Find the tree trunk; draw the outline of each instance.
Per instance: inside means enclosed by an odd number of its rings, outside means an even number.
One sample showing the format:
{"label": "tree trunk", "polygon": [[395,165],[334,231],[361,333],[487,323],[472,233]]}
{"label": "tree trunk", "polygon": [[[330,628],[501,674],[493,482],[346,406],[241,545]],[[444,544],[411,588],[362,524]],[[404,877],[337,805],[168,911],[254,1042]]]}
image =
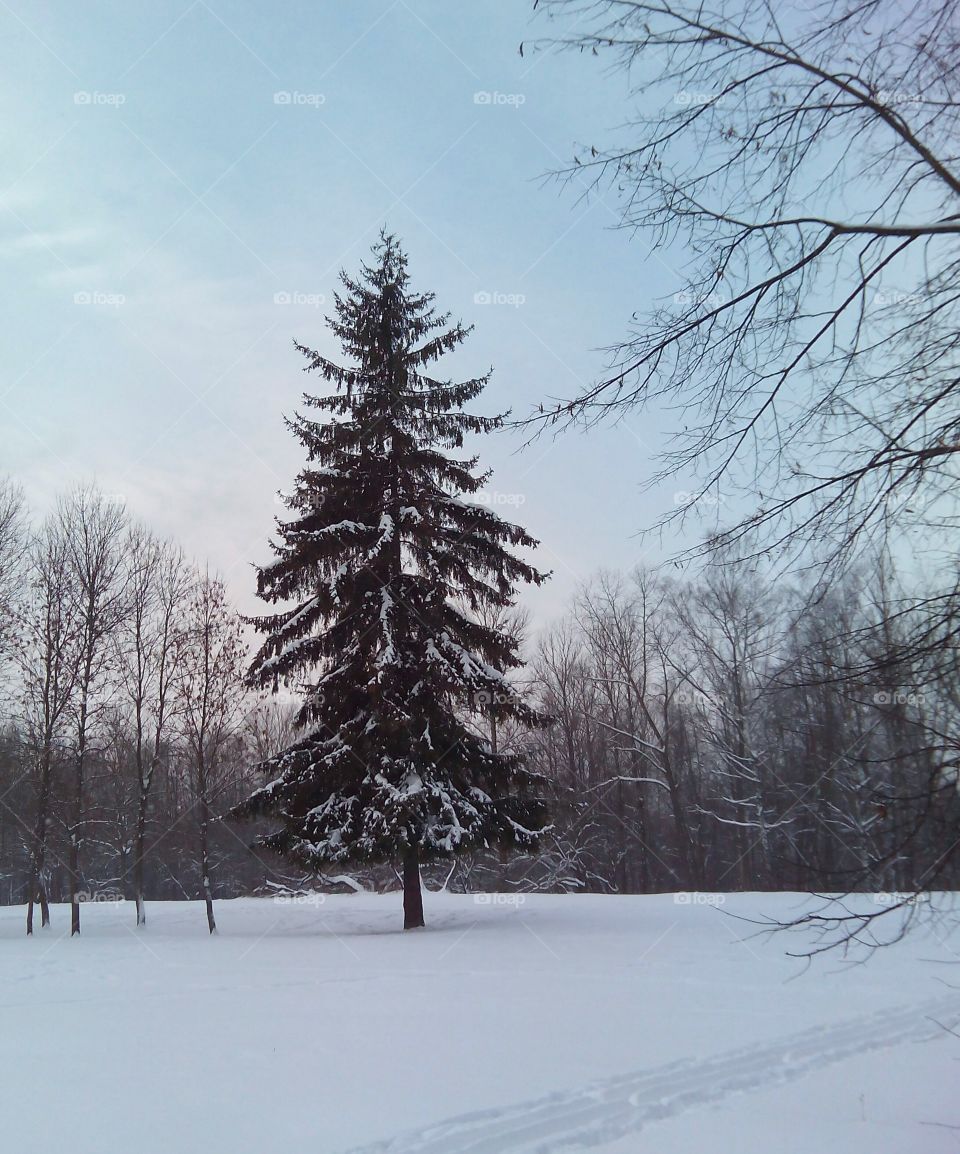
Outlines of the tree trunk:
{"label": "tree trunk", "polygon": [[200,816],[200,854],[202,881],[208,928],[211,935],[217,932],[214,912],[210,874],[208,838],[208,830],[210,819],[210,813],[206,790],[207,789],[205,767],[201,756],[198,771],[198,785]]}
{"label": "tree trunk", "polygon": [[134,885],[136,908],[136,925],[145,927],[146,919],[144,897],[144,867],[145,839],[148,796],[143,784],[143,780],[141,776],[137,821],[134,869]]}
{"label": "tree trunk", "polygon": [[215,920],[212,893],[209,886],[209,879],[205,879],[205,903],[209,934],[213,935],[217,933],[217,928]]}
{"label": "tree trunk", "polygon": [[81,930],[79,891],[80,875],[80,846],[84,817],[84,784],[88,713],[88,696],[92,679],[93,653],[88,649],[81,692],[80,709],[77,728],[77,748],[75,764],[73,810],[70,829],[68,870],[71,911],[71,936],[78,935]]}
{"label": "tree trunk", "polygon": [[424,918],[418,854],[417,846],[413,845],[406,850],[403,861],[403,886],[404,930],[425,926]]}
{"label": "tree trunk", "polygon": [[48,745],[44,752],[42,766],[36,825],[33,838],[30,885],[26,932],[28,936],[33,934],[34,910],[35,902],[39,901],[41,912],[41,928],[49,925],[49,906],[45,887],[43,883],[43,872],[45,865],[48,816],[51,784],[50,779],[50,757]]}
{"label": "tree trunk", "polygon": [[50,919],[48,899],[45,886],[41,880],[37,885],[35,890],[31,889],[31,897],[28,905],[27,922],[27,936],[32,935],[33,931],[34,913],[35,904],[39,904],[41,912],[41,929],[49,926]]}
{"label": "tree trunk", "polygon": [[201,819],[200,840],[200,853],[203,891],[209,932],[212,934],[216,933],[216,926],[209,871],[208,832],[208,815],[205,801],[202,805],[203,814]]}
{"label": "tree trunk", "polygon": [[71,830],[68,868],[71,911],[71,937],[80,933],[80,907],[78,882],[79,872],[79,835],[76,825]]}

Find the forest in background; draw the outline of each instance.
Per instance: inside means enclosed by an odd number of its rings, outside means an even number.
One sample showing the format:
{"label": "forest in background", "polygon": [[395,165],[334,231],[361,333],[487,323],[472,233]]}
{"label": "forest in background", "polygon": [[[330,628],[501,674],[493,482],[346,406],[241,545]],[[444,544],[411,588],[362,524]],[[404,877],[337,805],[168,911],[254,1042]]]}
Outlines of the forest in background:
{"label": "forest in background", "polygon": [[[905,659],[896,626],[902,595],[889,557],[880,557],[813,602],[804,591],[714,563],[692,577],[668,578],[658,572],[600,573],[583,587],[563,619],[535,635],[519,609],[509,625],[523,636],[527,664],[517,685],[553,722],[532,732],[498,720],[496,700],[464,701],[464,714],[502,750],[523,747],[548,801],[553,825],[537,855],[468,854],[426,870],[428,884],[460,889],[627,892],[769,889],[905,893],[957,885],[957,867],[943,851],[960,810],[956,789],[941,779],[936,739],[960,704],[960,683],[944,679],[934,654]],[[3,673],[0,736],[0,903],[25,903],[35,877],[47,901],[131,900],[216,898],[335,885],[393,888],[399,883],[391,865],[330,876],[300,874],[275,856],[249,849],[258,825],[222,819],[258,783],[254,767],[289,744],[299,696],[289,688],[267,696],[247,689],[248,640],[223,585],[91,487],[71,492],[44,521],[31,522],[16,484],[5,482],[0,499],[0,600]]]}

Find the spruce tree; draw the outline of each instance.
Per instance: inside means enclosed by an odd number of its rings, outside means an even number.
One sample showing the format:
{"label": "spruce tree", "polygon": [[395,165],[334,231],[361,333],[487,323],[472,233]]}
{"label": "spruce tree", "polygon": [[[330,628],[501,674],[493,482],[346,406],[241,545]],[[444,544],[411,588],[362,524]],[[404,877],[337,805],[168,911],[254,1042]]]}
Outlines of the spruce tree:
{"label": "spruce tree", "polygon": [[521,664],[515,637],[480,621],[513,602],[518,582],[540,584],[547,576],[512,554],[511,547],[533,548],[538,542],[471,496],[481,490],[490,474],[478,470],[478,457],[458,454],[468,436],[498,429],[506,416],[480,417],[462,409],[482,392],[491,374],[458,383],[430,375],[433,364],[463,341],[470,331],[433,308],[434,295],[411,290],[405,254],[393,236],[383,234],[357,279],[343,273],[329,326],[342,345],[346,367],[298,343],[297,349],[330,386],[326,395],[304,394],[304,405],[321,419],[298,414],[285,422],[306,450],[308,461],[285,500],[290,518],[278,517],[274,560],[257,573],[260,598],[289,607],[251,621],[265,637],[250,670],[251,683],[262,688],[294,686],[304,695],[294,744],[260,766],[271,779],[235,811],[238,816],[271,815],[281,824],[257,842],[311,869],[344,862],[402,864],[405,929],[423,925],[419,863],[475,847],[535,847],[546,820],[535,777],[524,769],[523,755],[499,751],[472,728],[467,710],[480,701],[530,727],[544,719],[515,692],[506,675]]}

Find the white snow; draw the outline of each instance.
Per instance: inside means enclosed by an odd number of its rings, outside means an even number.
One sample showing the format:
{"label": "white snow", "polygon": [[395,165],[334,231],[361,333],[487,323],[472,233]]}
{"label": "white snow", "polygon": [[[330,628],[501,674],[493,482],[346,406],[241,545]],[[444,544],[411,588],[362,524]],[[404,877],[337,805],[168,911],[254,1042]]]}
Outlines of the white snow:
{"label": "white snow", "polygon": [[149,903],[147,931],[136,930],[133,903],[88,903],[81,939],[69,939],[69,909],[55,905],[51,929],[25,939],[23,907],[1,909],[3,1145],[22,1154],[217,1150],[227,1154],[303,1150],[321,1154],[506,1154],[585,1149],[611,1154],[937,1154],[958,1149],[960,1038],[946,1032],[960,1021],[957,941],[944,920],[926,926],[860,965],[832,955],[809,966],[784,954],[810,940],[796,934],[759,938],[744,916],[794,917],[809,900],[798,895],[656,896],[634,897],[425,894],[426,932],[403,934],[400,894],[309,895],[217,902],[218,938],[209,937],[202,903]]}

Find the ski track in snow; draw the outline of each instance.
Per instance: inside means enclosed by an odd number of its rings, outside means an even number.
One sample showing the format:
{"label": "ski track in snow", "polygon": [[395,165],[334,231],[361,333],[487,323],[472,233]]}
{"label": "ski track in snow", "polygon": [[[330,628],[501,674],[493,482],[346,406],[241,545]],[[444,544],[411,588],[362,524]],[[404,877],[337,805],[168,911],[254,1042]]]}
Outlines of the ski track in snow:
{"label": "ski track in snow", "polygon": [[578,1090],[554,1093],[525,1103],[462,1115],[420,1130],[352,1149],[348,1154],[552,1154],[557,1151],[587,1148],[641,1131],[646,1124],[671,1117],[738,1093],[760,1089],[799,1078],[807,1073],[857,1055],[906,1042],[923,1042],[944,1033],[938,1021],[950,1026],[949,1017],[960,1010],[960,1000],[955,996],[878,1012],[835,1025],[818,1026],[772,1042],[736,1049],[702,1060],[683,1059],[667,1065],[596,1082]]}

